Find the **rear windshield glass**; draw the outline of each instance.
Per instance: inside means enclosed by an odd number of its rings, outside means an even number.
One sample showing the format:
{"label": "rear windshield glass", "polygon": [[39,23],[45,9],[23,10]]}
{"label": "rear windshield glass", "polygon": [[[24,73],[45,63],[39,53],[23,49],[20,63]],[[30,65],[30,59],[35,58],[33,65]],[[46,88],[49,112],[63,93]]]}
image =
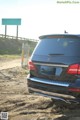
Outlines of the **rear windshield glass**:
{"label": "rear windshield glass", "polygon": [[35,51],[34,54],[39,55],[59,55],[74,56],[80,56],[80,38],[75,37],[77,38],[73,38],[69,37],[71,38],[45,38],[43,39],[39,42]]}

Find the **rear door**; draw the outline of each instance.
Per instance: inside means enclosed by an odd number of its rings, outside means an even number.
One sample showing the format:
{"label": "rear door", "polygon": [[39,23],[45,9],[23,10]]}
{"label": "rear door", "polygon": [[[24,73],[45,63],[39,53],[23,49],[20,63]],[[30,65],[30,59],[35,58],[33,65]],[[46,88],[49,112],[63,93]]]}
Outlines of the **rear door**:
{"label": "rear door", "polygon": [[80,61],[80,52],[79,54],[80,48],[80,38],[79,38],[75,36],[61,36],[57,35],[59,36],[49,36],[42,38],[40,42],[38,44],[34,51],[32,56],[32,60],[36,67],[37,71],[38,72],[32,71],[31,75],[32,74],[35,77],[42,78],[46,79],[46,78],[50,80],[57,81],[73,83],[75,82],[75,79],[77,79],[77,76],[73,75],[69,75],[67,72],[67,70],[69,66],[70,65],[75,63],[79,63]]}

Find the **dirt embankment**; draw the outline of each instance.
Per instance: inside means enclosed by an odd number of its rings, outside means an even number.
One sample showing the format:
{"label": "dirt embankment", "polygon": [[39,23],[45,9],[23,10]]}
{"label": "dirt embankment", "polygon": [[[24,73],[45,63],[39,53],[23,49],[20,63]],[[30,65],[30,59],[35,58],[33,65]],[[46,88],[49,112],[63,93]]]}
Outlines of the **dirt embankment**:
{"label": "dirt embankment", "polygon": [[[80,108],[79,104],[78,106],[69,105],[67,107],[65,103],[63,107],[61,104],[61,102],[52,102],[50,98],[48,98],[36,95],[30,94],[28,93],[27,86],[27,82],[26,77],[28,73],[28,70],[25,70],[20,67],[20,62],[16,60],[14,61],[9,61],[2,64],[0,64],[0,112],[4,112],[4,111],[8,112],[8,114],[9,120],[80,120]],[[6,67],[7,66],[9,67]]]}

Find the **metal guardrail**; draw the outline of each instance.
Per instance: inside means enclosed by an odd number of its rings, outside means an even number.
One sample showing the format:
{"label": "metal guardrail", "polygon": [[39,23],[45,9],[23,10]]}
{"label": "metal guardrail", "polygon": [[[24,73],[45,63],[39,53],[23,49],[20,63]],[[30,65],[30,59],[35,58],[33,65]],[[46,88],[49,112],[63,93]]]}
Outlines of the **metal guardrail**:
{"label": "metal guardrail", "polygon": [[[6,35],[6,38],[11,39],[24,40],[36,42],[38,42],[38,40],[27,38],[22,37],[18,37],[18,38],[15,36]],[[5,35],[4,34],[0,34],[1,39],[2,38],[5,38]]]}

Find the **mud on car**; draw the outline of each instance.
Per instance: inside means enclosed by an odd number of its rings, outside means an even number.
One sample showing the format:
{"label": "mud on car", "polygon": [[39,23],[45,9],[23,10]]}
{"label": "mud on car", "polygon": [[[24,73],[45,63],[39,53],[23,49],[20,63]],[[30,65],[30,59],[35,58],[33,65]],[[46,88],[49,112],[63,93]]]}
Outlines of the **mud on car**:
{"label": "mud on car", "polygon": [[50,35],[44,35],[39,37],[40,40],[34,50],[28,63],[29,70],[30,70],[29,74],[27,78],[28,84],[28,88],[29,92],[34,93],[35,93],[52,98],[53,99],[59,100],[67,102],[71,102],[80,103],[80,37],[79,35],[63,34],[54,34]]}

